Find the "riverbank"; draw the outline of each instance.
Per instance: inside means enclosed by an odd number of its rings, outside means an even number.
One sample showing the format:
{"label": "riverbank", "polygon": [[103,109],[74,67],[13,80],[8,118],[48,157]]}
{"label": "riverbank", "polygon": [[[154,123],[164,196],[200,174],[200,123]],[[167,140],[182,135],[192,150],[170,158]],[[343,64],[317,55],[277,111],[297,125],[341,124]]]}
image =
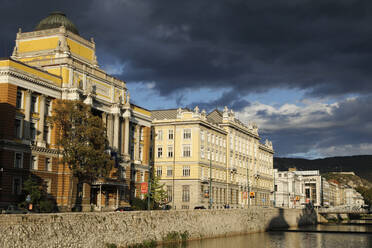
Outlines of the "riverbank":
{"label": "riverbank", "polygon": [[269,208],[252,208],[250,209],[208,210],[146,211],[99,213],[71,213],[15,215],[0,215],[0,247],[104,247],[108,243],[120,246],[126,246],[150,240],[161,242],[177,234],[180,238],[191,239],[198,239],[227,236],[250,233],[261,232],[274,228],[285,228],[316,223],[317,217],[316,213],[310,209],[304,210]]}

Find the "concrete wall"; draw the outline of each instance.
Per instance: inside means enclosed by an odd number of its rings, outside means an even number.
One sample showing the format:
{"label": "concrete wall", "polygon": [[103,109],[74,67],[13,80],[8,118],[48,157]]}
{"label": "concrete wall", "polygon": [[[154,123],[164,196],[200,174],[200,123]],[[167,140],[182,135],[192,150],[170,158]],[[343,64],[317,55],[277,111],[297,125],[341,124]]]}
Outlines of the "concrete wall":
{"label": "concrete wall", "polygon": [[252,208],[248,210],[243,209],[231,210],[203,210],[181,211],[146,211],[97,213],[70,213],[50,214],[0,215],[0,247],[105,247],[105,243],[113,243],[122,246],[141,242],[145,240],[154,239],[160,241],[169,233],[173,231],[181,233],[188,231],[191,239],[223,236],[264,231],[269,228],[294,226],[315,223],[317,217],[315,212],[304,210],[298,210],[292,209],[288,210],[264,208]]}

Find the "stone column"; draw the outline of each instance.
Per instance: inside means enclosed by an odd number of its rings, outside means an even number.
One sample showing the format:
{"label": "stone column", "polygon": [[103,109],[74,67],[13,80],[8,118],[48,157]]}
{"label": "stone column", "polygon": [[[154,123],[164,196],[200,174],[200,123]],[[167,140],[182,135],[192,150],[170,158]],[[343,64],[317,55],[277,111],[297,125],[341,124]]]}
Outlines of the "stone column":
{"label": "stone column", "polygon": [[125,138],[124,147],[124,154],[128,156],[129,156],[129,138],[130,140],[129,133],[129,123],[130,113],[127,109],[123,116],[124,118],[124,128],[125,132],[124,134]]}
{"label": "stone column", "polygon": [[124,154],[122,155],[126,154],[125,151],[125,142],[126,138],[125,133],[125,125],[124,121],[122,121],[120,126],[121,130],[121,154]]}
{"label": "stone column", "polygon": [[135,151],[135,160],[140,160],[139,154],[140,138],[140,128],[141,128],[139,124],[137,125],[136,126],[136,136],[135,140],[136,138]]}
{"label": "stone column", "polygon": [[107,136],[109,143],[110,146],[113,147],[113,138],[112,140],[113,134],[113,130],[112,126],[113,122],[112,120],[113,118],[112,114],[107,114],[107,122],[106,124]]}
{"label": "stone column", "polygon": [[28,90],[25,93],[25,114],[24,123],[23,128],[24,126],[24,131],[23,138],[26,139],[30,139],[30,124],[31,118],[30,120],[31,114],[31,105],[32,91]]}
{"label": "stone column", "polygon": [[113,142],[113,146],[117,151],[119,148],[119,127],[120,129],[119,123],[120,125],[119,118],[119,114],[114,114],[114,133]]}
{"label": "stone column", "polygon": [[[39,134],[38,139],[38,145],[40,146],[44,146],[45,148],[46,140],[42,139],[44,138],[44,133],[45,115],[45,97],[46,96],[42,95],[40,97],[40,111],[39,115],[40,117],[39,122],[39,126],[38,130]],[[47,140],[47,137],[46,138]]]}

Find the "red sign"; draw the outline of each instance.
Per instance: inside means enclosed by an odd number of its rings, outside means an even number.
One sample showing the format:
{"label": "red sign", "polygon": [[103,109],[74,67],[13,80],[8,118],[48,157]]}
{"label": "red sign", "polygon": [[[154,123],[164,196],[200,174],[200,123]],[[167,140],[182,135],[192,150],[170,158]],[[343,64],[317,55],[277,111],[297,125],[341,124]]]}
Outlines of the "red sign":
{"label": "red sign", "polygon": [[148,183],[147,182],[143,182],[142,184],[141,182],[141,192],[142,194],[146,194],[148,191]]}
{"label": "red sign", "polygon": [[255,198],[255,192],[250,192],[250,198]]}

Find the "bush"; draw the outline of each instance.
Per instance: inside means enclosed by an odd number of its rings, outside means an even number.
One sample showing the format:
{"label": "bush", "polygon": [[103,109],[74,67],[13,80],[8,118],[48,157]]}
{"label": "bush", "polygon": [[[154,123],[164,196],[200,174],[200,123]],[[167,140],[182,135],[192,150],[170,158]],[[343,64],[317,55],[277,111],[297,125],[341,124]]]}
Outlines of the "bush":
{"label": "bush", "polygon": [[53,212],[54,208],[55,210],[55,205],[52,201],[48,200],[41,200],[40,203],[40,212],[47,213]]}
{"label": "bush", "polygon": [[134,210],[146,210],[147,208],[147,200],[145,199],[143,200],[138,198],[134,198],[131,205]]}

